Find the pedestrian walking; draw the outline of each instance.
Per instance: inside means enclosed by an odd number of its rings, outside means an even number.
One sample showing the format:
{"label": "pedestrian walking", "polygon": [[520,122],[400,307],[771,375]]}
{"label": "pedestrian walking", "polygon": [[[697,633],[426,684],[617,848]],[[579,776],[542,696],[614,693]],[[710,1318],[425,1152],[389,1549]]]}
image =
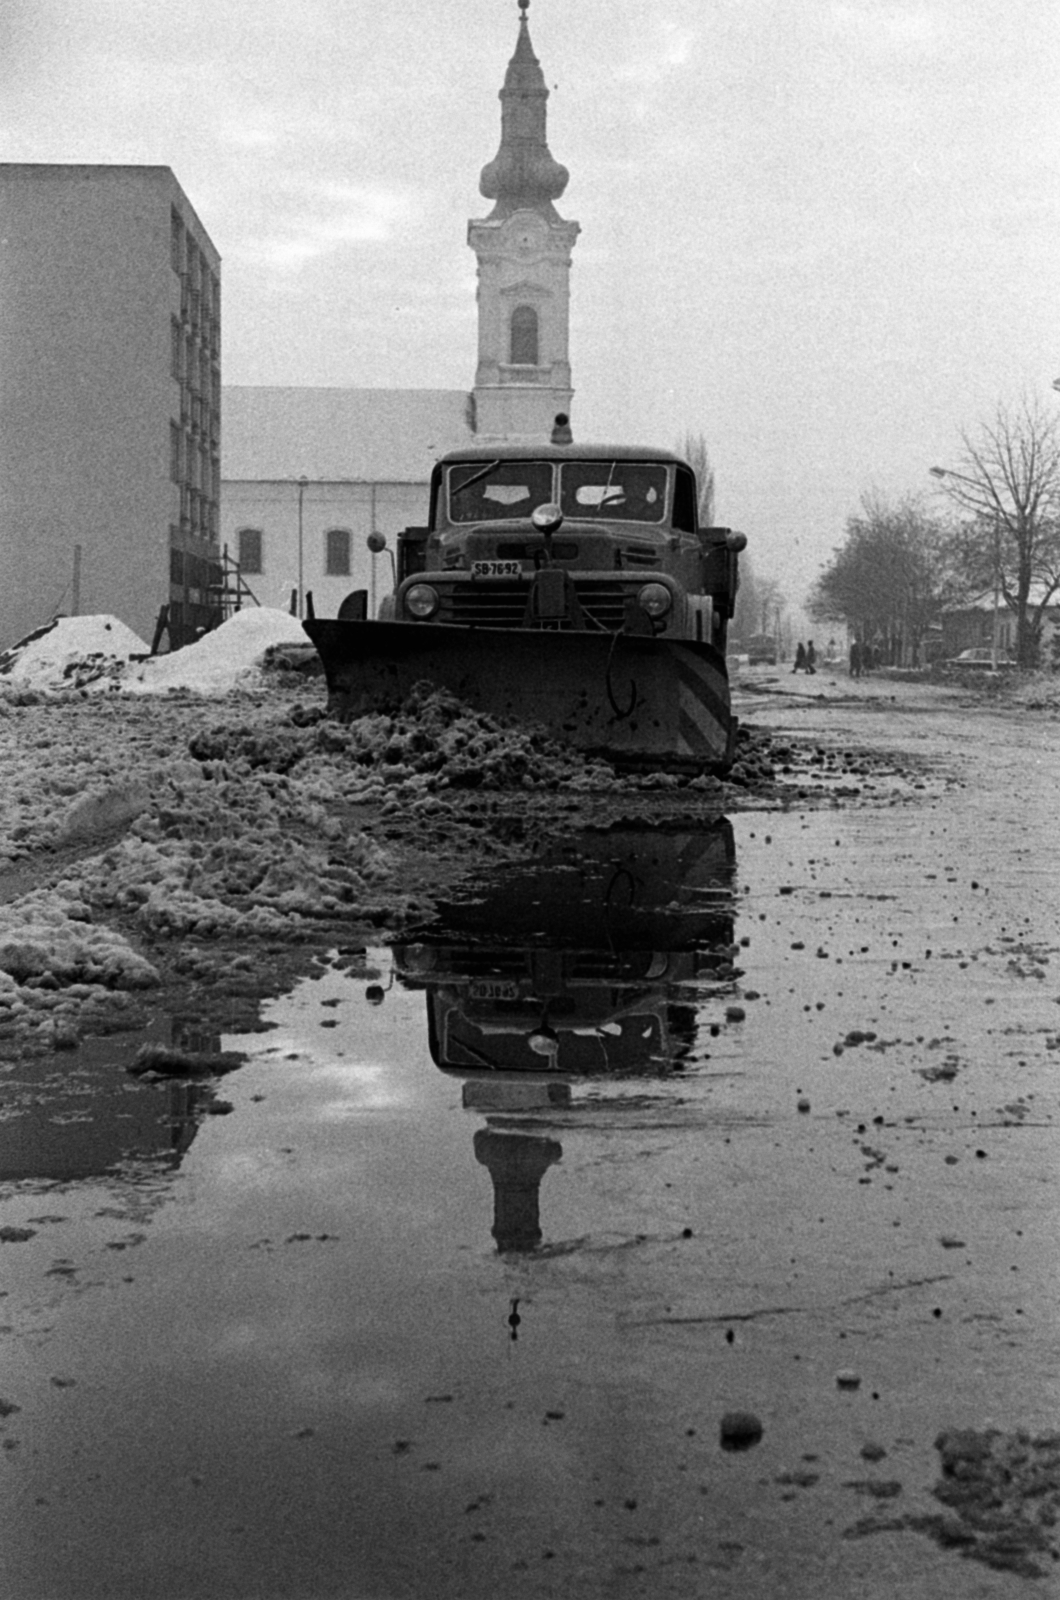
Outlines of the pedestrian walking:
{"label": "pedestrian walking", "polygon": [[849,668],[850,676],[854,678],[860,678],[862,667],[862,655],[860,642],[856,639],[851,642],[849,653]]}
{"label": "pedestrian walking", "polygon": [[801,670],[807,671],[807,660],[806,649],[803,643],[798,642],[792,672],[796,673]]}
{"label": "pedestrian walking", "polygon": [[811,639],[808,643],[806,651],[806,670],[808,674],[815,674],[816,651],[814,643]]}

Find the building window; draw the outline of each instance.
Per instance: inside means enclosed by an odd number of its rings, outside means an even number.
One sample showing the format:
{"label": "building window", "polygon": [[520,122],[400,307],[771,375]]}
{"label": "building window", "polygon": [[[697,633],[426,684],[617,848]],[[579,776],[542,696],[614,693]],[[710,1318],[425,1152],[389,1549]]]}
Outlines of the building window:
{"label": "building window", "polygon": [[178,424],[170,421],[170,476],[172,481],[179,484],[183,481],[182,460],[183,455],[182,440],[182,430]]}
{"label": "building window", "polygon": [[180,275],[184,269],[184,227],[182,219],[178,211],[174,207],[171,211],[171,264],[174,271]]}
{"label": "building window", "polygon": [[326,532],[326,552],[325,573],[330,576],[349,576],[351,569],[351,535],[348,529],[331,529]]}
{"label": "building window", "polygon": [[245,528],[238,531],[238,563],[243,574],[263,574],[263,535],[261,530]]}
{"label": "building window", "polygon": [[538,365],[538,315],[533,307],[523,305],[515,308],[512,314],[510,328],[510,362],[515,365]]}
{"label": "building window", "polygon": [[181,381],[183,374],[183,362],[184,346],[182,328],[178,319],[174,318],[171,321],[171,374],[176,380]]}

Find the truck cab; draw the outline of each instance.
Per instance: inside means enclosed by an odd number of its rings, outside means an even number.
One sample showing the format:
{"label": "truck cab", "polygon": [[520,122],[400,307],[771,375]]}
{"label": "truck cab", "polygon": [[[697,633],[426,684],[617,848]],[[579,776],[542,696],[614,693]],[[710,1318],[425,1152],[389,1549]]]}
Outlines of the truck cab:
{"label": "truck cab", "polygon": [[671,453],[649,448],[562,445],[526,446],[481,446],[449,453],[437,463],[432,474],[428,527],[406,529],[398,541],[397,586],[391,615],[398,622],[518,629],[525,628],[635,633],[707,643],[724,653],[726,628],[733,611],[738,580],[736,556],[747,540],[729,529],[698,527],[696,479],[690,465]]}

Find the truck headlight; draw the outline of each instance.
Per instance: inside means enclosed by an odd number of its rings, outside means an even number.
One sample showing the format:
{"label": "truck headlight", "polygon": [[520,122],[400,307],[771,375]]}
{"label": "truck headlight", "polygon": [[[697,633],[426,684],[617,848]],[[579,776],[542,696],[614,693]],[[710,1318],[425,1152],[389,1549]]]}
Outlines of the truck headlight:
{"label": "truck headlight", "polygon": [[640,589],[637,597],[639,606],[652,618],[662,618],[672,609],[672,593],[666,586],[658,583],[649,583]]}
{"label": "truck headlight", "polygon": [[411,586],[404,595],[404,607],[411,616],[419,620],[427,620],[437,611],[439,604],[439,595],[434,587],[425,583],[418,583]]}

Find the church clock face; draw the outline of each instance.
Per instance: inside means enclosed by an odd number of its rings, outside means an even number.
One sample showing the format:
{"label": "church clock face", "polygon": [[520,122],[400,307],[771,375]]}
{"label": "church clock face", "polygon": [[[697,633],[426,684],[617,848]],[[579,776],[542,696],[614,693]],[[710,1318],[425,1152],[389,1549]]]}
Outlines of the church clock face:
{"label": "church clock face", "polygon": [[539,248],[541,240],[539,230],[530,224],[520,224],[514,229],[513,240],[516,250],[524,256]]}

